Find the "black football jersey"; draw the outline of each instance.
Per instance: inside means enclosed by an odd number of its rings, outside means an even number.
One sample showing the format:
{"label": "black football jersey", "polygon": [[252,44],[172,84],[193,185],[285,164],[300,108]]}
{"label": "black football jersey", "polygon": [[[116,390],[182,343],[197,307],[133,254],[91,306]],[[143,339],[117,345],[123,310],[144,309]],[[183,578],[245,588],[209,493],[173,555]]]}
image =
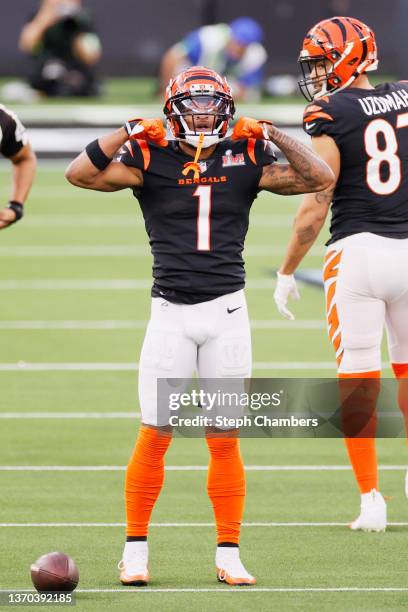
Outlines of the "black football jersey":
{"label": "black football jersey", "polygon": [[4,106],[0,104],[0,152],[7,157],[12,157],[18,153],[28,141],[27,135],[24,127],[16,115]]}
{"label": "black football jersey", "polygon": [[154,282],[152,292],[153,297],[162,297],[174,303],[192,304],[210,300],[222,295],[244,288],[245,275],[242,255],[251,206],[257,195],[263,166],[272,163],[275,159],[269,143],[260,140],[246,139],[235,141],[227,139],[218,144],[210,158],[199,162],[201,171],[198,179],[194,177],[193,171],[183,176],[184,165],[194,160],[182,151],[177,141],[171,141],[164,147],[142,141],[129,141],[120,151],[118,159],[126,165],[136,167],[143,171],[143,187],[133,191],[141,207],[154,260],[153,267]]}
{"label": "black football jersey", "polygon": [[331,237],[327,245],[352,234],[367,232],[394,238],[408,238],[408,81],[382,84],[371,90],[356,88],[348,88],[331,96],[317,100],[305,108],[303,128],[311,137],[326,134],[334,139],[340,151],[341,159],[341,171],[334,193],[332,205]]}

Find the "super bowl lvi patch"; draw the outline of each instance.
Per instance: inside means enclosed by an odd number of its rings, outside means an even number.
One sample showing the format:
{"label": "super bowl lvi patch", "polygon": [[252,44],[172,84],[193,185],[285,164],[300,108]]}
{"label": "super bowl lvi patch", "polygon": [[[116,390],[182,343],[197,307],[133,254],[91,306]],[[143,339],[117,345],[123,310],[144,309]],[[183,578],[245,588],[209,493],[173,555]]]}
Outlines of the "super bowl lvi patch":
{"label": "super bowl lvi patch", "polygon": [[235,155],[233,155],[231,150],[228,150],[224,153],[226,154],[222,156],[222,166],[224,167],[241,166],[245,165],[244,153],[238,153]]}

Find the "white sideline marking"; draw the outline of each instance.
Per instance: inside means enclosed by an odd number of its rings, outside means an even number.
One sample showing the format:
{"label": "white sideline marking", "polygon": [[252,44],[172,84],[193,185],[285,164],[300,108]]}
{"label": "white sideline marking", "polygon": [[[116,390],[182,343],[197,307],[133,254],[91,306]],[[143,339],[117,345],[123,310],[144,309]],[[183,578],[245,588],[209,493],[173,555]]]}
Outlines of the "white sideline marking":
{"label": "white sideline marking", "polygon": [[[123,245],[107,245],[89,246],[83,245],[79,246],[75,245],[49,246],[0,246],[0,257],[87,257],[151,257],[150,249],[147,243],[145,246]],[[260,245],[258,246],[249,246],[244,249],[244,257],[264,257],[283,256],[286,251],[286,246],[275,246]],[[326,247],[315,247],[308,253],[308,257],[321,257],[326,251]]]}
{"label": "white sideline marking", "polygon": [[[42,330],[46,329],[53,330],[117,330],[144,329],[148,322],[144,320],[20,320],[10,321],[0,321],[0,329],[7,330]],[[299,320],[291,321],[270,319],[272,320],[251,320],[251,325],[252,329],[285,329],[289,330],[308,329],[313,330],[326,329],[326,323],[322,320]]]}
{"label": "white sideline marking", "polygon": [[[78,280],[53,279],[51,280],[4,280],[0,281],[0,291],[11,290],[13,291],[18,290],[84,290],[140,290],[150,289],[152,285],[152,279],[125,279],[103,280],[88,279]],[[271,280],[259,279],[246,282],[246,289],[262,290],[264,289],[268,290],[273,289],[276,285],[276,281],[272,279]]]}
{"label": "white sideline marking", "polygon": [[[130,362],[83,362],[70,362],[36,363],[21,361],[17,363],[0,363],[0,371],[18,371],[22,372],[27,371],[138,371],[138,364]],[[278,370],[282,371],[289,370],[332,370],[335,374],[335,367],[332,361],[327,362],[253,362],[253,370]],[[385,365],[383,369],[389,369]]]}
{"label": "white sideline marking", "polygon": [[[0,466],[0,471],[41,471],[80,472],[126,471],[126,466]],[[353,468],[347,465],[245,465],[245,471],[271,471],[278,472],[282,471],[286,472],[291,471],[310,471],[314,472],[329,471],[349,471]],[[165,465],[165,471],[207,471],[208,465]],[[407,465],[380,465],[378,470],[385,471],[407,471]]]}
{"label": "white sideline marking", "polygon": [[[120,527],[125,527],[126,523],[119,522],[105,523],[71,522],[55,522],[53,523],[0,523],[0,528],[32,528],[37,527],[42,528],[77,527],[87,527],[92,528],[105,527],[109,528]],[[305,527],[347,527],[350,523],[342,522],[244,522],[241,526],[249,528],[274,528]],[[153,523],[149,526],[156,528],[214,528],[216,523],[208,522],[179,522]],[[408,526],[408,522],[389,522],[387,526]]]}

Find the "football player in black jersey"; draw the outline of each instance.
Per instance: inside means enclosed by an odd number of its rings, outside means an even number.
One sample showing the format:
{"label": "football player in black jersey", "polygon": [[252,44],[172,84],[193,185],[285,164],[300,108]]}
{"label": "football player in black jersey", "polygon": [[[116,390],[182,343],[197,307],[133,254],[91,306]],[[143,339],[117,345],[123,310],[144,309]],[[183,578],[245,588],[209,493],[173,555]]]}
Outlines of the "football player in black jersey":
{"label": "football player in black jersey", "polygon": [[36,167],[36,157],[28,140],[26,130],[16,115],[4,106],[0,104],[0,150],[1,154],[10,160],[13,168],[11,193],[9,202],[6,207],[0,209],[0,230],[8,227],[22,218],[23,214],[23,206],[27,198],[34,179]]}
{"label": "football player in black jersey", "polygon": [[[286,255],[279,272],[275,298],[279,311],[288,318],[294,318],[286,306],[289,297],[298,297],[293,274],[316,239],[331,206],[331,225],[324,271],[328,330],[335,349],[341,388],[354,397],[345,407],[353,413],[357,425],[358,414],[366,410],[366,427],[349,435],[350,412],[344,423],[344,430],[349,456],[361,494],[361,514],[350,526],[353,530],[380,531],[386,529],[386,503],[379,492],[375,443],[375,414],[381,366],[381,342],[384,326],[387,331],[390,359],[399,384],[399,404],[407,422],[408,410],[408,273],[408,81],[403,81],[372,86],[366,73],[377,68],[377,49],[374,34],[370,28],[356,19],[345,17],[336,17],[319,23],[306,35],[299,60],[305,77],[300,83],[301,89],[311,103],[304,112],[304,129],[312,138],[313,149],[332,167],[336,180],[330,188],[316,195],[306,195],[299,209]],[[358,388],[365,388],[365,397],[357,398]]]}
{"label": "football player in black jersey", "polygon": [[[92,143],[72,162],[67,171],[67,179],[76,186],[104,191],[131,188],[141,207],[154,260],[151,316],[147,329],[139,364],[139,393],[142,421],[137,442],[128,466],[125,489],[127,521],[127,539],[120,568],[122,584],[141,586],[149,582],[147,536],[149,519],[163,482],[164,472],[163,458],[171,439],[168,414],[160,414],[157,405],[157,378],[190,379],[195,371],[204,379],[228,377],[245,378],[251,374],[251,338],[244,291],[244,266],[242,255],[251,205],[261,189],[287,195],[326,189],[334,178],[328,166],[306,147],[270,124],[242,117],[235,126],[232,139],[226,137],[229,123],[234,114],[234,103],[226,79],[204,67],[192,67],[179,75],[168,85],[164,110],[173,139],[168,142],[161,120],[131,120],[122,128]],[[213,505],[217,529],[216,565],[218,578],[230,584],[254,584],[255,580],[241,564],[238,547],[245,494],[244,472],[236,430],[228,435],[211,432],[206,436],[210,454],[208,493]],[[289,163],[276,165],[269,141],[274,142],[285,154]]]}

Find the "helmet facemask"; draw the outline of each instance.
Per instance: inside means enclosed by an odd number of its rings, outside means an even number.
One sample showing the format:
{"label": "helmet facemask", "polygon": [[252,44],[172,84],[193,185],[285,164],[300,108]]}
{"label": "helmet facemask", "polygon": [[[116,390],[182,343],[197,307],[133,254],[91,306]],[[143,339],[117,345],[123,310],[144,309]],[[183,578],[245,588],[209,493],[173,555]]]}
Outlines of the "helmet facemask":
{"label": "helmet facemask", "polygon": [[164,110],[169,128],[176,139],[183,140],[192,146],[197,147],[199,141],[200,133],[204,133],[204,139],[202,145],[205,148],[216,144],[225,138],[229,123],[235,112],[234,104],[231,96],[215,90],[212,84],[192,84],[188,92],[184,92],[170,97]]}
{"label": "helmet facemask", "polygon": [[[325,55],[320,56],[299,58],[299,62],[302,72],[303,78],[298,83],[300,91],[305,98],[309,102],[327,95],[331,95],[335,91],[337,86],[341,81],[337,78],[334,72],[336,57],[340,56],[334,52],[329,60]],[[322,64],[318,74],[316,74],[316,64]],[[316,76],[311,76],[314,71]]]}

